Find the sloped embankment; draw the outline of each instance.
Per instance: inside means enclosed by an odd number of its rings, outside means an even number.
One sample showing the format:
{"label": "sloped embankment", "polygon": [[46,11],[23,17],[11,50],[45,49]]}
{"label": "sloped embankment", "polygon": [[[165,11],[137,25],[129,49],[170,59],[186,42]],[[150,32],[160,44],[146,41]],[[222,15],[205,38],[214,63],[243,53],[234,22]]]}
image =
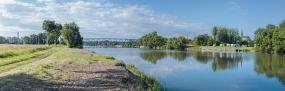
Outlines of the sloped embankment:
{"label": "sloped embankment", "polygon": [[154,90],[168,90],[163,88],[156,78],[149,76],[145,75],[136,69],[133,64],[126,65],[122,62],[115,60],[109,56],[94,53],[94,52],[83,49],[73,49],[62,47],[58,47],[59,51],[52,53],[49,57],[43,56],[38,56],[33,58],[39,58],[39,60],[15,68],[6,72],[0,74],[0,90],[94,90],[98,91],[107,90]]}

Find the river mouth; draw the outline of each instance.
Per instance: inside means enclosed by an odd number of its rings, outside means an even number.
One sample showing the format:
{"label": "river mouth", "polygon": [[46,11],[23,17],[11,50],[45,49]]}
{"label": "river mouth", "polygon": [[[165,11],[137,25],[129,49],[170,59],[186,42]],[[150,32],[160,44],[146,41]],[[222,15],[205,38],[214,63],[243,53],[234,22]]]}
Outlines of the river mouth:
{"label": "river mouth", "polygon": [[104,48],[84,47],[84,48],[95,52],[100,54],[104,54],[112,56],[117,60],[123,60],[126,64],[131,63],[135,65],[138,69],[146,74],[157,77],[161,83],[163,83],[166,87],[181,91],[198,90],[208,91],[217,90],[221,91],[236,90],[285,90],[285,81],[281,79],[285,79],[284,71],[285,61],[285,55],[281,54],[254,53],[239,53],[213,52],[191,51],[167,50],[155,50],[136,48]]}

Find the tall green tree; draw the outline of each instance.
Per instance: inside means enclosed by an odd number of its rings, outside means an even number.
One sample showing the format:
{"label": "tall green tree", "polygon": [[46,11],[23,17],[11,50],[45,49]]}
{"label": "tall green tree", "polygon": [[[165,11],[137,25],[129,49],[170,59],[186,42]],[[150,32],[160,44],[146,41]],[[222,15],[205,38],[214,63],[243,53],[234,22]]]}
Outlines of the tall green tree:
{"label": "tall green tree", "polygon": [[47,33],[47,37],[48,35],[47,40],[47,42],[50,46],[51,42],[50,40],[51,38],[52,36],[54,38],[54,42],[56,46],[57,44],[57,42],[61,32],[60,32],[62,28],[62,25],[58,23],[55,23],[55,21],[47,20],[46,19],[43,23],[42,29],[46,31]]}
{"label": "tall green tree", "polygon": [[182,36],[180,36],[178,37],[179,49],[184,49],[186,46],[186,38]]}
{"label": "tall green tree", "polygon": [[64,24],[64,25],[61,32],[62,37],[65,42],[69,48],[83,48],[83,37],[81,37],[79,30],[79,28],[75,22],[70,22],[72,23],[68,23]]}
{"label": "tall green tree", "polygon": [[258,28],[255,32],[254,31],[255,35],[254,41],[256,45],[256,49],[262,51],[270,51],[275,50],[273,51],[278,51],[282,52],[285,51],[284,44],[285,46],[285,35],[284,37],[285,33],[285,27],[284,29],[285,24],[285,20],[283,20],[282,23],[279,24],[279,26],[271,25],[273,24],[268,24],[266,27],[266,29]]}
{"label": "tall green tree", "polygon": [[50,45],[51,44],[50,41],[50,37],[51,37],[53,33],[55,28],[56,28],[55,21],[47,20],[46,19],[43,23],[42,29],[46,31],[48,36],[46,42],[47,40],[47,44]]}
{"label": "tall green tree", "polygon": [[55,38],[54,42],[56,46],[57,44],[59,36],[60,38],[62,27],[62,25],[58,23],[56,23],[56,26],[54,30],[53,31],[53,35]]}
{"label": "tall green tree", "polygon": [[216,38],[218,30],[218,27],[216,26],[214,26],[212,31],[212,35],[214,39],[215,44],[216,42]]}

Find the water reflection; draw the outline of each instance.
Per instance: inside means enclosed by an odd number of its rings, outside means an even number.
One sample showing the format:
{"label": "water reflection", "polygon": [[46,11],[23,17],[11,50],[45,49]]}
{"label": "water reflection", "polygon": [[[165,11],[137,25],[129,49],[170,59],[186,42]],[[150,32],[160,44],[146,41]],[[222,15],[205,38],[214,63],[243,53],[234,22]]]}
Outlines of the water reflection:
{"label": "water reflection", "polygon": [[190,53],[186,51],[171,52],[159,51],[150,51],[152,52],[148,52],[140,53],[140,55],[142,58],[143,59],[147,61],[153,63],[151,64],[156,64],[158,60],[161,60],[168,56],[169,56],[179,61],[184,61],[187,57],[191,57],[193,54],[194,53]]}
{"label": "water reflection", "polygon": [[241,63],[242,61],[242,56],[240,55],[235,54],[237,53],[213,53],[214,56],[212,64],[212,69],[215,73],[216,70],[222,71],[220,70],[232,69],[237,68],[240,61]]}
{"label": "water reflection", "polygon": [[153,76],[157,76],[158,79],[164,83],[166,87],[181,90],[189,91],[194,90],[209,91],[213,90],[220,91],[228,91],[232,90],[241,91],[285,91],[284,85],[285,81],[285,70],[284,68],[285,64],[284,55],[277,54],[251,53],[228,53],[212,52],[190,51],[161,50],[150,50],[134,48],[90,48],[88,49],[94,51],[97,53],[109,55],[114,57],[119,60],[123,60],[126,64],[130,63],[135,64],[138,69],[143,72],[149,75]]}
{"label": "water reflection", "polygon": [[202,63],[206,64],[207,62],[212,60],[213,56],[211,52],[207,52],[195,51],[194,54],[194,56],[193,56],[196,60],[197,61],[201,63]]}
{"label": "water reflection", "polygon": [[152,64],[156,64],[158,60],[161,60],[169,56],[177,60],[178,61],[185,61],[189,56],[189,58],[192,57],[197,61],[201,63],[206,64],[211,61],[212,61],[212,69],[215,73],[218,69],[218,71],[222,71],[228,69],[233,69],[237,68],[239,64],[242,66],[242,61],[244,60],[246,61],[250,59],[251,58],[247,55],[243,55],[239,53],[231,53],[207,52],[196,51],[192,52],[182,51],[173,52],[159,51],[152,51],[148,52],[140,53],[140,56],[145,60],[152,63]]}
{"label": "water reflection", "polygon": [[275,77],[279,79],[280,82],[284,85],[285,85],[285,55],[283,54],[271,54],[259,53],[255,55],[255,60],[254,64],[255,66],[254,71],[259,74],[264,74],[269,78]]}

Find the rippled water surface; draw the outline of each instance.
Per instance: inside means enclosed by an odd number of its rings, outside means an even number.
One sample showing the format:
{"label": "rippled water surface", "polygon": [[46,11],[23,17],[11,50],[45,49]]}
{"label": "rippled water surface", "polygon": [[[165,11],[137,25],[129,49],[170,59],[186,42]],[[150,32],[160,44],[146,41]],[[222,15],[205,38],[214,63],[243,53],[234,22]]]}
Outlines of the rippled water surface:
{"label": "rippled water surface", "polygon": [[184,91],[248,91],[285,91],[285,55],[283,54],[252,53],[228,53],[212,52],[190,51],[161,50],[154,50],[134,48],[105,48],[85,47],[84,49],[95,51],[97,53],[109,55],[113,57],[118,60],[122,60],[126,63],[130,63],[134,64],[139,70],[145,73],[153,76],[157,76],[160,81],[167,87],[171,88],[175,90]]}

